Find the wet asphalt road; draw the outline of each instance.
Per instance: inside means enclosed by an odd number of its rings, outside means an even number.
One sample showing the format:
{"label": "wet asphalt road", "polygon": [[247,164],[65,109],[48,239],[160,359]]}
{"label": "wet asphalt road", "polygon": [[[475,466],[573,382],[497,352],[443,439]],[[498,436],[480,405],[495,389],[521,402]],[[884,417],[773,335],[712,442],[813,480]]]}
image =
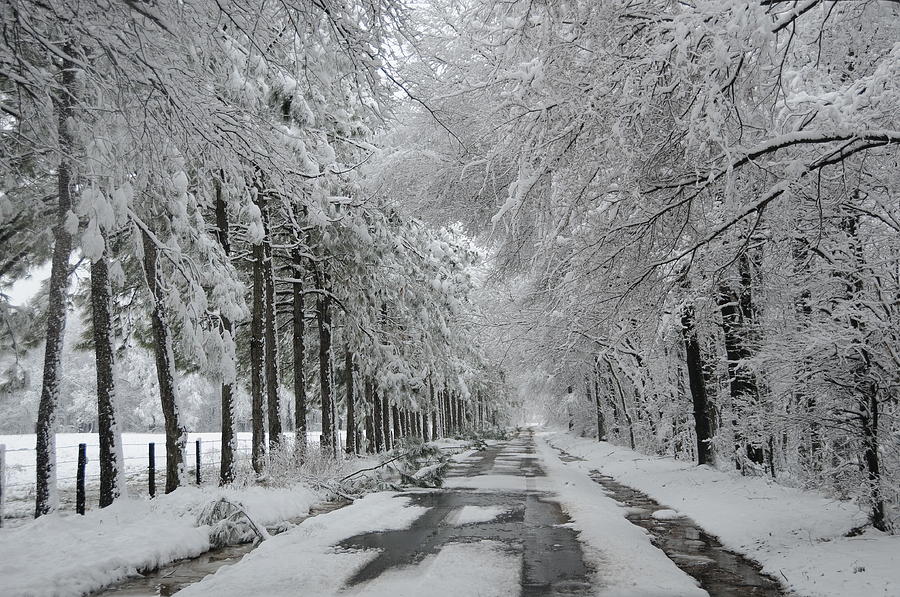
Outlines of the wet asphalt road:
{"label": "wet asphalt road", "polygon": [[[524,490],[486,490],[449,488],[400,494],[411,499],[413,504],[430,508],[408,529],[366,533],[347,538],[337,546],[341,549],[378,549],[381,553],[349,579],[347,588],[361,585],[392,569],[413,565],[450,543],[465,543],[489,540],[499,542],[512,554],[521,557],[520,594],[524,596],[565,595],[584,595],[589,593],[591,571],[586,564],[575,532],[571,528],[560,526],[570,521],[550,492],[537,491],[535,478],[546,476],[536,457],[532,434],[526,431],[513,440],[477,453],[472,459],[452,465],[448,478],[490,475],[523,477],[524,483],[501,483],[502,486],[524,486]],[[453,523],[453,513],[466,506],[493,507],[504,512],[492,520],[459,525]]]}

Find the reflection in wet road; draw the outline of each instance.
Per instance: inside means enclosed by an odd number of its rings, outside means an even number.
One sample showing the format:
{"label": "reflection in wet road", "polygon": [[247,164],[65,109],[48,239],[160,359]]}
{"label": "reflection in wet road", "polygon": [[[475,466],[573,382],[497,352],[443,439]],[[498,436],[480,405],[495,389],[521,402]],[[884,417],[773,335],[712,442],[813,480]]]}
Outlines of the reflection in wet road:
{"label": "reflection in wet road", "polygon": [[[374,579],[388,570],[413,565],[438,552],[446,545],[491,541],[499,542],[511,554],[521,558],[521,595],[586,595],[590,588],[590,570],[585,563],[575,531],[565,525],[570,520],[550,493],[535,490],[534,478],[545,476],[536,458],[531,434],[527,433],[500,446],[493,446],[451,469],[449,477],[512,476],[522,478],[524,490],[509,489],[510,484],[498,483],[502,489],[490,490],[454,488],[404,493],[414,504],[431,508],[408,529],[366,533],[345,539],[337,546],[342,549],[379,549],[379,555],[356,573],[348,582],[349,586],[358,585]],[[467,511],[500,513],[491,519],[469,522],[460,514]]]}

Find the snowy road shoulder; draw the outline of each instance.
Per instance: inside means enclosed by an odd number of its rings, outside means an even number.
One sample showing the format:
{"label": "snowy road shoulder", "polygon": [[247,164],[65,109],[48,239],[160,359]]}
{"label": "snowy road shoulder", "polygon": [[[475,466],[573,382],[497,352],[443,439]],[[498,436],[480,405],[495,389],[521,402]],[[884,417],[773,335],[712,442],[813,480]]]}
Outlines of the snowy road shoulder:
{"label": "snowy road shoulder", "polygon": [[69,513],[55,513],[17,527],[0,531],[0,574],[3,595],[53,596],[57,597],[76,596],[98,590],[136,574],[140,570],[154,569],[177,560],[196,556],[210,550],[209,527],[195,525],[196,514],[203,505],[220,497],[240,502],[256,522],[266,525],[306,515],[311,505],[323,500],[325,495],[302,486],[293,488],[267,489],[256,487],[227,489],[184,487],[173,493],[152,500],[133,498],[120,500],[106,509],[89,511],[84,517]]}
{"label": "snowy road shoulder", "polygon": [[377,555],[376,550],[361,551],[339,550],[333,546],[341,540],[362,532],[405,528],[422,515],[426,508],[409,505],[409,498],[397,497],[392,493],[375,493],[367,496],[342,509],[306,520],[294,529],[265,542],[235,565],[222,568],[216,573],[178,593],[184,596],[242,597],[247,595],[294,596],[300,593],[312,595],[337,595],[348,577]]}
{"label": "snowy road shoulder", "polygon": [[[833,500],[816,493],[785,487],[759,477],[746,477],[667,458],[648,456],[619,446],[562,433],[539,434],[538,443],[543,451],[550,444],[584,460],[565,465],[572,474],[591,483],[587,472],[596,470],[644,493],[679,513],[689,516],[707,531],[717,536],[727,548],[746,555],[762,565],[763,571],[783,581],[787,587],[801,595],[820,597],[844,597],[850,595],[900,595],[900,536],[891,536],[870,529],[858,537],[844,537],[847,531],[865,522],[865,515],[853,504]],[[600,486],[594,485],[596,496]]]}
{"label": "snowy road shoulder", "polygon": [[553,487],[557,493],[556,499],[572,520],[571,526],[579,532],[586,558],[596,571],[596,595],[607,597],[653,597],[663,595],[671,597],[704,596],[708,594],[698,587],[694,579],[682,571],[660,550],[651,543],[645,531],[625,520],[623,509],[613,500],[605,496],[598,486],[579,470],[562,463],[547,443],[539,439],[535,442],[540,461],[548,476],[548,485]]}

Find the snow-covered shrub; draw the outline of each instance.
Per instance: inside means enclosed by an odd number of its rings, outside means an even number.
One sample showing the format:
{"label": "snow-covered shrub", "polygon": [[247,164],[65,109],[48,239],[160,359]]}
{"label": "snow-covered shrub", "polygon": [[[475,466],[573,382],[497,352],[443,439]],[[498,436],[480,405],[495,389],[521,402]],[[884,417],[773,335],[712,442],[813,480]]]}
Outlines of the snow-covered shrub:
{"label": "snow-covered shrub", "polygon": [[211,546],[218,547],[265,540],[270,536],[264,526],[257,523],[252,519],[241,504],[220,498],[207,504],[202,508],[197,517],[197,526],[210,526],[209,534]]}

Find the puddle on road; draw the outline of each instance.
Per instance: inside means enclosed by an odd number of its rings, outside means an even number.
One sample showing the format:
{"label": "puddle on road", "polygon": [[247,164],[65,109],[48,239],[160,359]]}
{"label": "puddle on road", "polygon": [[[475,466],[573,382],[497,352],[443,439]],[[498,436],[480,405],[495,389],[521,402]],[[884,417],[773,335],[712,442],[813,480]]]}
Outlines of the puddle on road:
{"label": "puddle on road", "polygon": [[603,487],[612,498],[628,507],[624,516],[631,522],[649,531],[653,542],[681,569],[698,580],[711,597],[777,597],[788,595],[775,580],[762,573],[758,565],[746,558],[725,549],[715,537],[706,533],[689,518],[657,519],[652,517],[653,512],[667,508],[645,494],[617,482],[612,478],[591,470],[591,478]]}
{"label": "puddle on road", "polygon": [[[94,594],[95,597],[113,596],[118,597],[169,597],[184,588],[199,581],[226,565],[234,564],[255,548],[257,544],[247,543],[210,550],[194,558],[179,561],[137,577],[126,580],[119,584]],[[317,505],[310,509],[309,515],[286,521],[293,526],[308,518],[344,507],[349,502],[343,501],[334,501]],[[269,529],[270,534],[277,534],[279,528]]]}
{"label": "puddle on road", "polygon": [[[511,553],[522,557],[521,594],[525,597],[553,595],[584,595],[590,592],[591,571],[584,562],[577,533],[566,525],[570,520],[558,503],[550,500],[548,493],[535,491],[485,491],[444,489],[400,494],[410,499],[412,504],[429,508],[409,529],[367,533],[345,539],[336,546],[347,550],[377,549],[381,553],[348,580],[348,587],[374,579],[389,569],[414,565],[428,556],[439,552],[444,545],[477,542],[488,540],[503,543]],[[453,468],[449,476],[500,475],[545,476],[532,450],[530,438],[499,447],[492,447],[480,453],[481,460],[463,463]],[[458,525],[453,524],[454,513],[467,506],[501,508],[502,514],[490,521]],[[518,453],[515,468],[500,455]]]}

